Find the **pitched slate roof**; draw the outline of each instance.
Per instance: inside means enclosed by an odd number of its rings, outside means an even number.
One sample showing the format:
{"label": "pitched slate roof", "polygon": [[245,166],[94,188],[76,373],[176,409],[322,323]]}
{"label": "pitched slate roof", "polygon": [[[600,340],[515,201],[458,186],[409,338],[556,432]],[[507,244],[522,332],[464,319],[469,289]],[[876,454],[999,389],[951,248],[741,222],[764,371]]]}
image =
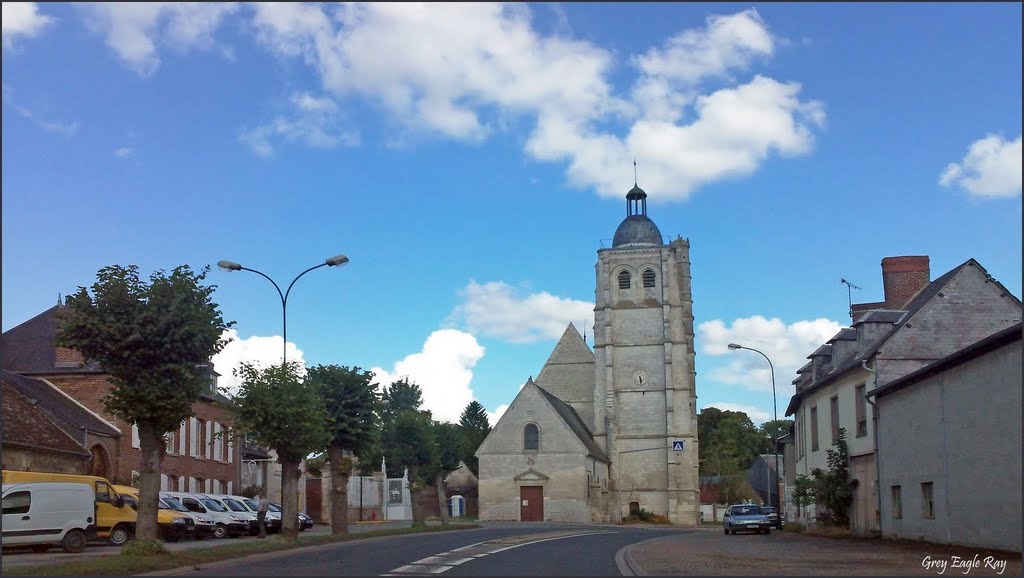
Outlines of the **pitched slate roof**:
{"label": "pitched slate roof", "polygon": [[968,266],[973,266],[988,277],[1006,294],[1021,302],[1001,284],[992,278],[982,266],[975,259],[971,258],[928,284],[900,310],[870,311],[858,320],[855,325],[867,322],[893,323],[892,329],[863,352],[853,356],[843,364],[835,368],[825,376],[813,382],[792,397],[786,411],[785,416],[793,415],[799,407],[802,399],[814,391],[834,382],[851,371],[861,366],[861,362],[872,358],[898,330],[912,320],[914,316],[929,302],[958,274]]}
{"label": "pitched slate roof", "polygon": [[56,316],[59,306],[54,306],[31,319],[4,332],[0,338],[0,365],[2,369],[22,374],[57,373],[97,373],[102,371],[96,363],[90,363],[83,366],[64,367],[56,364],[56,345],[57,321]]}
{"label": "pitched slate roof", "polygon": [[998,348],[1016,341],[1022,341],[1022,322],[996,333],[911,373],[890,382],[867,393],[866,395],[881,397],[919,382],[939,373],[944,370],[959,365]]}
{"label": "pitched slate roof", "polygon": [[35,401],[24,395],[8,381],[5,374],[2,380],[2,395],[3,445],[9,444],[78,455],[84,458],[90,455],[84,446],[71,437],[57,425]]}
{"label": "pitched slate roof", "polygon": [[593,438],[592,434],[579,415],[573,408],[552,394],[536,384],[532,379],[528,380],[527,385],[533,385],[545,397],[569,428],[584,445],[590,455],[607,463],[611,463],[607,456]]}
{"label": "pitched slate roof", "polygon": [[77,439],[83,428],[100,435],[116,437],[121,435],[120,430],[76,401],[56,387],[43,380],[20,375],[9,371],[0,371],[3,383],[9,386],[41,408],[48,414],[51,420],[63,430]]}

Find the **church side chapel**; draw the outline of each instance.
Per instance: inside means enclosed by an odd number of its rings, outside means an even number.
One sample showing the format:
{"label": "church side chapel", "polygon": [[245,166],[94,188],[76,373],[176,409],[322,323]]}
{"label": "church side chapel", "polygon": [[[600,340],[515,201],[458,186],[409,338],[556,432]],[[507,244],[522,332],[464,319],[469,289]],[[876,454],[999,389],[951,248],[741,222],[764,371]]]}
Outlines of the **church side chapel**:
{"label": "church side chapel", "polygon": [[680,238],[666,244],[656,224],[647,216],[646,193],[636,185],[626,195],[628,213],[615,232],[611,248],[599,248],[596,269],[594,351],[570,323],[535,380],[531,376],[476,452],[479,459],[479,515],[482,520],[551,521],[586,523],[615,522],[642,509],[668,517],[673,524],[694,525],[699,523],[698,459],[692,300],[688,241]]}

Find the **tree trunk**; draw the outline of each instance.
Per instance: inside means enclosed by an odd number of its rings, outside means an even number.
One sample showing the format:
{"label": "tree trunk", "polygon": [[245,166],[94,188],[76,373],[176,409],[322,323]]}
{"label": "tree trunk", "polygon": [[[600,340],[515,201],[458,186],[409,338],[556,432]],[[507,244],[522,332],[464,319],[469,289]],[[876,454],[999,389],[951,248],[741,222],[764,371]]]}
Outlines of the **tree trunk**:
{"label": "tree trunk", "polygon": [[328,448],[328,457],[330,464],[331,483],[332,487],[331,500],[331,535],[348,535],[348,516],[349,512],[348,487],[351,465],[351,461],[343,456],[343,450],[340,446],[332,445]]}
{"label": "tree trunk", "polygon": [[279,456],[278,460],[282,467],[282,537],[291,540],[297,540],[299,531],[298,524],[298,483],[301,473],[299,469],[299,460]]}
{"label": "tree trunk", "polygon": [[445,474],[443,471],[438,471],[435,477],[435,481],[441,521],[443,527],[449,527],[449,515],[444,478]]}
{"label": "tree trunk", "polygon": [[138,426],[141,455],[139,493],[136,528],[135,532],[138,539],[147,540],[160,540],[157,517],[160,486],[160,471],[162,459],[166,448],[166,443],[162,432],[158,432],[151,423],[139,422]]}
{"label": "tree trunk", "polygon": [[424,525],[424,514],[420,498],[421,486],[416,475],[416,468],[410,468],[409,475],[409,483],[410,497],[412,501],[411,507],[414,527]]}

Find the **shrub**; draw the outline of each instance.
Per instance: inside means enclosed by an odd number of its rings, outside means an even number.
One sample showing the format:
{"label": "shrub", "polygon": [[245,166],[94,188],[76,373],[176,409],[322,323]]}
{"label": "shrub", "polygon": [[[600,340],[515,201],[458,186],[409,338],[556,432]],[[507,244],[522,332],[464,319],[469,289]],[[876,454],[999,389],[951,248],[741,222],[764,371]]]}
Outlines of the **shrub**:
{"label": "shrub", "polygon": [[148,556],[165,553],[167,553],[162,542],[158,540],[144,540],[136,539],[129,542],[122,547],[121,554],[127,556]]}
{"label": "shrub", "polygon": [[786,531],[790,531],[796,533],[804,533],[806,530],[806,526],[803,522],[795,521],[788,522],[782,527]]}

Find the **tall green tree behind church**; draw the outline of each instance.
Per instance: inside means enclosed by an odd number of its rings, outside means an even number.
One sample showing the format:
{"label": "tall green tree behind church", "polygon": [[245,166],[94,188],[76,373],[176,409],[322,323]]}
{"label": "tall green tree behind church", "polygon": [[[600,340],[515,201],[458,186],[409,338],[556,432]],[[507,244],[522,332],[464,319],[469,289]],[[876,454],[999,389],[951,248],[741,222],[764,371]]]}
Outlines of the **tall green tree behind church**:
{"label": "tall green tree behind church", "polygon": [[474,400],[465,407],[460,417],[459,424],[462,428],[465,439],[465,449],[461,460],[477,475],[479,474],[479,463],[475,453],[491,430],[486,410],[480,403]]}

